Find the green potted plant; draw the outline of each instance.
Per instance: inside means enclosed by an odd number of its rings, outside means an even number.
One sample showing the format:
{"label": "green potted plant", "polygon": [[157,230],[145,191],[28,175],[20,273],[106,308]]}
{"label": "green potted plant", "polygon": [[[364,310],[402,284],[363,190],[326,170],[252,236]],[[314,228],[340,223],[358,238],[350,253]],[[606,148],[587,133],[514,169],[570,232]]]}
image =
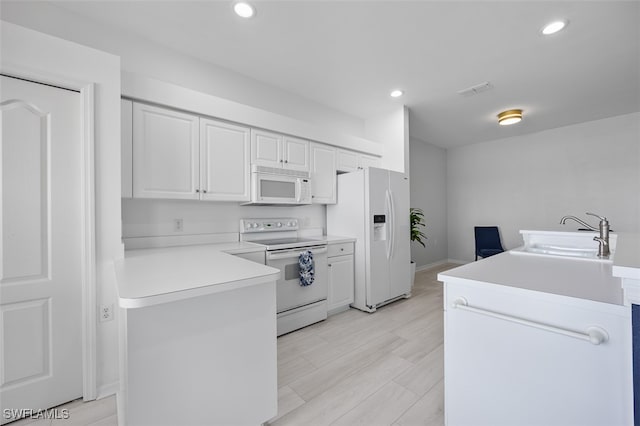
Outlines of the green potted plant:
{"label": "green potted plant", "polygon": [[[422,232],[422,228],[426,227],[424,220],[424,213],[422,209],[418,208],[410,208],[410,238],[412,242],[416,242],[420,244],[424,247],[426,247],[424,242],[427,238],[425,234]],[[412,286],[415,279],[416,263],[413,261],[411,261],[411,268]]]}

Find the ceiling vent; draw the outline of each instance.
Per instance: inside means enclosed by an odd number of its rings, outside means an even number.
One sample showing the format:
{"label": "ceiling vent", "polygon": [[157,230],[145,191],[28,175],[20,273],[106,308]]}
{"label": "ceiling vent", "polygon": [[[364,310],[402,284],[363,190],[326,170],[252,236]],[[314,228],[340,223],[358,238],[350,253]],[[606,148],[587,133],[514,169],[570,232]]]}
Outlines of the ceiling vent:
{"label": "ceiling vent", "polygon": [[485,82],[478,84],[459,91],[457,93],[463,96],[470,96],[478,94],[489,90],[493,88],[493,86],[489,83],[491,82]]}

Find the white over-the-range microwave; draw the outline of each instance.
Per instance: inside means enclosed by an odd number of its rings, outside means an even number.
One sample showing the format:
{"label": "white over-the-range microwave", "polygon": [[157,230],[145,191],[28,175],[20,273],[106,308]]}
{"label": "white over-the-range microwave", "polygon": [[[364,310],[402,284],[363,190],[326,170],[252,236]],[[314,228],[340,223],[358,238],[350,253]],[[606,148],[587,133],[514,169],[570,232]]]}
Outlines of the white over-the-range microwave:
{"label": "white over-the-range microwave", "polygon": [[302,205],[311,204],[311,186],[310,173],[308,172],[262,166],[256,165],[252,165],[251,172],[251,201],[243,204],[248,205]]}

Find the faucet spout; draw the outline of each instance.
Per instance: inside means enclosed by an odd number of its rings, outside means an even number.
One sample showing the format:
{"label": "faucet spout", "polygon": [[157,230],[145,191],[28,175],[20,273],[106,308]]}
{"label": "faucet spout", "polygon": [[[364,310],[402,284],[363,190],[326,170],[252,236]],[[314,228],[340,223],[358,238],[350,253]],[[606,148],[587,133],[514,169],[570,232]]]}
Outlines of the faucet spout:
{"label": "faucet spout", "polygon": [[592,226],[587,223],[576,217],[571,215],[567,215],[567,216],[562,217],[560,223],[564,225],[568,219],[574,220],[575,221],[581,225],[589,229],[594,231],[598,231],[598,228]]}
{"label": "faucet spout", "polygon": [[599,231],[599,236],[592,238],[599,243],[598,257],[603,258],[608,258],[610,255],[609,232],[609,223],[606,217],[599,216],[593,213],[585,213],[588,215],[598,217],[600,220],[598,229],[592,226],[578,218],[570,215],[562,217],[560,223],[564,225],[568,219],[573,220],[590,230]]}

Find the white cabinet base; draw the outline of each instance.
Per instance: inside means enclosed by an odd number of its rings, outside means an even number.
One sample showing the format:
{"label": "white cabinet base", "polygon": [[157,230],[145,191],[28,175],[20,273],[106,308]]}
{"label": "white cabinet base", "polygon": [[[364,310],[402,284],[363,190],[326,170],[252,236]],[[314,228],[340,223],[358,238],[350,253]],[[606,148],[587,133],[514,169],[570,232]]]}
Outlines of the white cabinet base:
{"label": "white cabinet base", "polygon": [[[630,319],[626,307],[602,303],[584,302],[577,299],[475,282],[466,284],[445,281],[445,423],[450,426],[463,425],[491,426],[508,425],[625,425],[633,423],[632,401]],[[561,332],[586,333],[592,326],[606,330],[608,340],[597,345]],[[453,307],[454,303],[462,298],[475,310],[471,311]]]}
{"label": "white cabinet base", "polygon": [[220,293],[142,308],[120,310],[121,388],[118,395],[118,425],[220,425],[225,424],[260,425],[277,414],[276,306],[275,295],[275,281]]}

